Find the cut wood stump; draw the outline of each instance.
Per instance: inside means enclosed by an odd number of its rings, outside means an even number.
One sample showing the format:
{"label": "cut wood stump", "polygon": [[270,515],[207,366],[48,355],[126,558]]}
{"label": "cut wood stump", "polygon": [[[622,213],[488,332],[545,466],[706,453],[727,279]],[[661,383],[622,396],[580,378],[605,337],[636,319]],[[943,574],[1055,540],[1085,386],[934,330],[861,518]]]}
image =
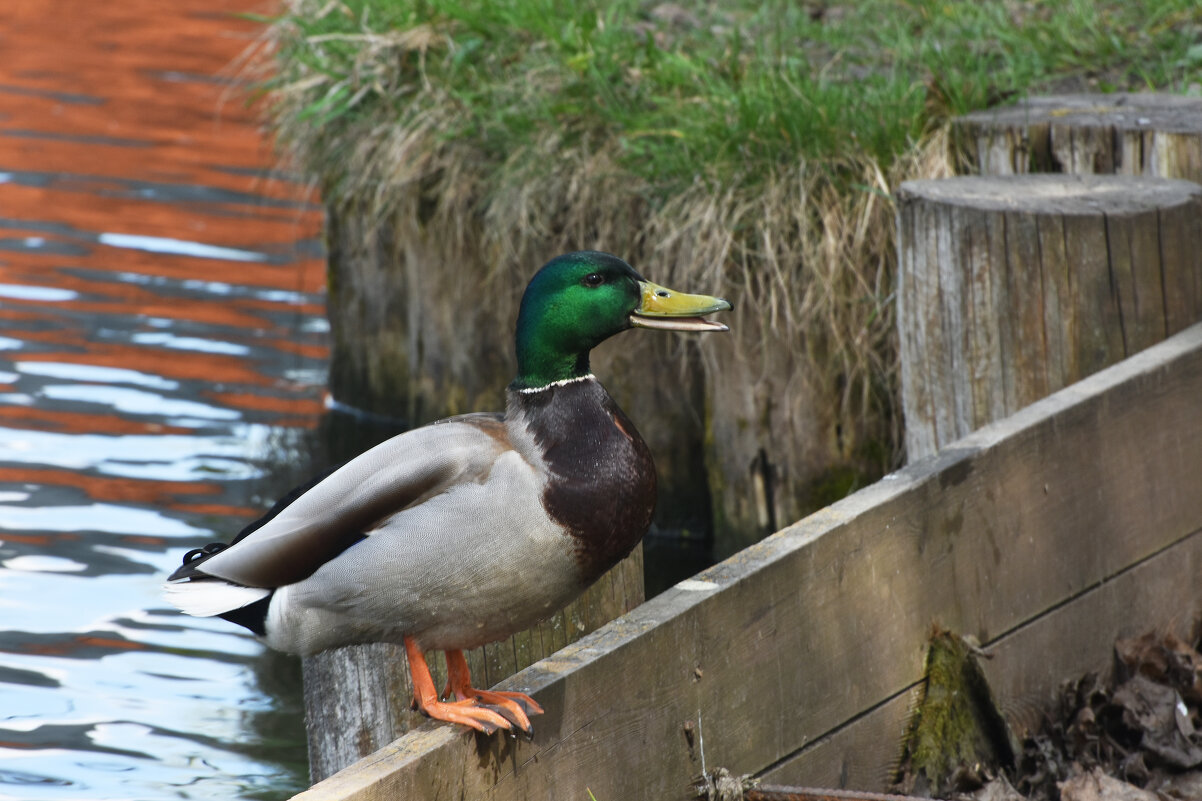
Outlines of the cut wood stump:
{"label": "cut wood stump", "polygon": [[1030,98],[1014,106],[983,110],[960,117],[954,122],[958,141],[972,171],[986,176],[1048,172],[1144,175],[1186,179],[1202,183],[1202,98],[1152,93],[1062,95]]}
{"label": "cut wood stump", "polygon": [[1029,175],[961,178],[905,182],[898,191],[899,321],[903,406],[908,460],[920,459],[985,424],[1008,415],[1061,388],[1168,337],[1202,318],[1202,186],[1186,181],[1143,177]]}
{"label": "cut wood stump", "polygon": [[[305,704],[311,780],[316,783],[381,748],[426,720],[410,708],[413,692],[403,646],[378,643],[337,649],[303,659]],[[475,687],[488,688],[633,609],[644,600],[642,545],[610,571],[580,598],[548,620],[531,629],[466,654]],[[445,663],[432,653],[426,655],[437,688],[446,685]],[[537,716],[533,721],[536,731],[540,723]]]}

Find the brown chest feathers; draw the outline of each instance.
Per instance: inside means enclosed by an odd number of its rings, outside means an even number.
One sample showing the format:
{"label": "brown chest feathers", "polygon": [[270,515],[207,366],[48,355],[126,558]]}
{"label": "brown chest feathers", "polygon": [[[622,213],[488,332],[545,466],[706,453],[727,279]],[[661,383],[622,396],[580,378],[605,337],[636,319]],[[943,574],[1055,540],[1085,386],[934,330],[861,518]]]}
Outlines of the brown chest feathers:
{"label": "brown chest feathers", "polygon": [[649,451],[635,427],[598,382],[589,378],[521,394],[516,398],[530,432],[539,448],[551,474],[542,501],[549,514],[572,534],[577,543],[577,554],[585,583],[590,584],[629,553],[647,531],[654,512],[656,497],[656,471]]}

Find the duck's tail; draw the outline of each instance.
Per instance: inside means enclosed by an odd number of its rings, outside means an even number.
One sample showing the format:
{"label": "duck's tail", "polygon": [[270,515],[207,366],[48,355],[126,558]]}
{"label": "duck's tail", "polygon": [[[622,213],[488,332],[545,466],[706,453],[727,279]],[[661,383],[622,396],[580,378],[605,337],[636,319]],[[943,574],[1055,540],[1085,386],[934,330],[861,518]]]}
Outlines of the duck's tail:
{"label": "duck's tail", "polygon": [[186,614],[201,617],[218,616],[247,628],[263,636],[266,616],[273,589],[244,586],[209,575],[198,569],[206,560],[227,547],[224,543],[214,543],[187,553],[182,564],[169,578],[163,586],[164,597],[174,606]]}
{"label": "duck's tail", "polygon": [[269,589],[249,587],[233,584],[217,578],[200,578],[168,582],[163,585],[164,595],[171,604],[187,614],[200,617],[219,616],[241,609],[259,601],[269,598],[273,591]]}

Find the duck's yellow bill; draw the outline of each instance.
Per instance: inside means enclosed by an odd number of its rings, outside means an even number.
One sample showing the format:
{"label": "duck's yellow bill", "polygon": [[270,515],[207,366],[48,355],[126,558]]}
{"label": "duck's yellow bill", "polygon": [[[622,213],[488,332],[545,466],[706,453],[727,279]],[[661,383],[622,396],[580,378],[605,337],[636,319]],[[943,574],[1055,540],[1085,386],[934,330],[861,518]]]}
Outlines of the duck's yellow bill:
{"label": "duck's yellow bill", "polygon": [[641,283],[642,303],[629,317],[633,326],[665,330],[700,332],[730,330],[725,324],[702,319],[700,315],[731,309],[731,304],[723,299],[709,296],[680,293],[645,280]]}

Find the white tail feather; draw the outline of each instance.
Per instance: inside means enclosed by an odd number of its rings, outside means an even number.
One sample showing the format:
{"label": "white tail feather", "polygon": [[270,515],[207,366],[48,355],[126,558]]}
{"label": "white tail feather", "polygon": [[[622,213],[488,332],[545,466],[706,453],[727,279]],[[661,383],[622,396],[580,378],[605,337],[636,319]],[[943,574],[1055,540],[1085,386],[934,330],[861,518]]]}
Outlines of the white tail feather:
{"label": "white tail feather", "polygon": [[269,595],[271,591],[267,589],[241,586],[218,580],[205,579],[164,583],[163,588],[165,597],[174,606],[187,614],[202,617],[214,616],[246,606]]}

